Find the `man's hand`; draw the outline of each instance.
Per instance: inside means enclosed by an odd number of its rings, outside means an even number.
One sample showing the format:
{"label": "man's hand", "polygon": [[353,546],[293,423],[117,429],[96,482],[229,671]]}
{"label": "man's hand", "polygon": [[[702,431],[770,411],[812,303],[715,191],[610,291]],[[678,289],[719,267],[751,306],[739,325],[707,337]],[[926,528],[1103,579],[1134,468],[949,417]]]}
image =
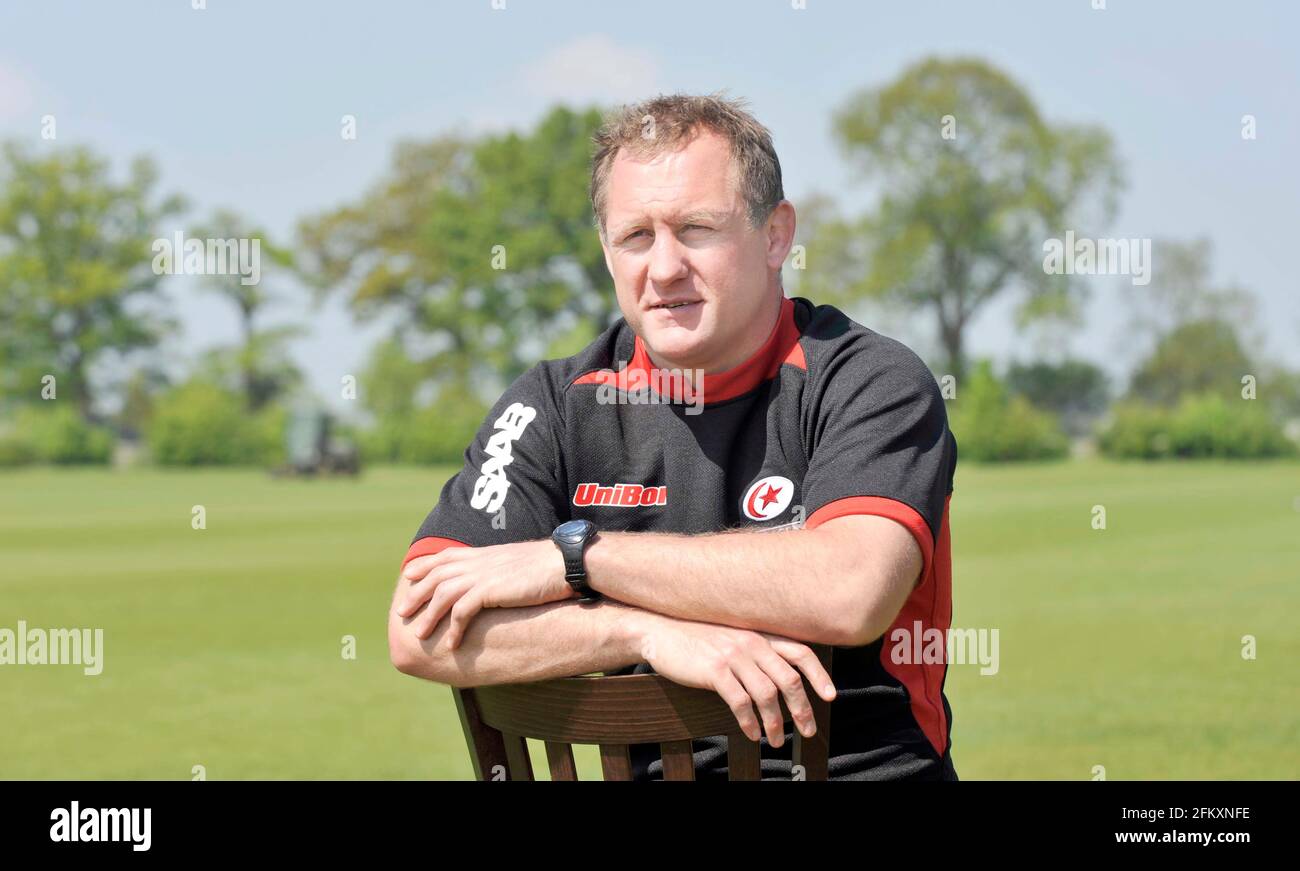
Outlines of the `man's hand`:
{"label": "man's hand", "polygon": [[[780,747],[784,739],[784,726],[778,699],[783,695],[799,733],[810,738],[817,726],[796,665],[824,700],[833,701],[836,691],[822,663],[807,645],[777,635],[675,618],[637,610],[627,617],[643,658],[658,673],[679,684],[716,691],[734,712],[741,729],[751,740],[758,741],[765,726],[770,746]],[[758,707],[764,727],[755,719],[754,702]]]}
{"label": "man's hand", "polygon": [[470,621],[481,609],[537,606],[578,596],[566,580],[562,554],[552,541],[546,539],[484,547],[449,547],[435,554],[410,560],[401,575],[412,584],[397,612],[402,618],[409,618],[427,602],[427,608],[411,623],[420,639],[428,638],[446,614],[451,613],[446,640],[451,650],[458,646]]}

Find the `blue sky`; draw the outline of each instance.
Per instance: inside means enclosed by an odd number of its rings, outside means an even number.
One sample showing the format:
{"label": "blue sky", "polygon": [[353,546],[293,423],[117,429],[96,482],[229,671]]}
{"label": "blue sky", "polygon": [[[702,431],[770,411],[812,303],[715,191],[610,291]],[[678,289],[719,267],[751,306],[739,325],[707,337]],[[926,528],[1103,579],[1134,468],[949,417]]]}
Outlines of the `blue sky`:
{"label": "blue sky", "polygon": [[[199,11],[187,0],[116,3],[5,0],[0,8],[0,137],[25,140],[36,149],[88,143],[123,167],[130,156],[149,153],[162,169],[162,189],[183,191],[195,205],[191,220],[218,206],[234,207],[285,239],[299,218],[353,198],[384,172],[395,140],[456,131],[526,127],[556,102],[613,104],[663,91],[727,91],[748,99],[755,114],[772,129],[785,171],[787,195],[796,203],[813,191],[832,191],[850,205],[868,202],[830,136],[829,116],[853,91],[893,79],[905,65],[927,55],[977,55],[1003,68],[1025,86],[1049,120],[1103,124],[1113,135],[1130,179],[1118,216],[1100,236],[1213,239],[1217,279],[1240,283],[1259,296],[1264,357],[1300,365],[1300,290],[1293,265],[1300,212],[1300,112],[1300,16],[1294,3],[1107,0],[1103,11],[1087,0],[980,2],[841,2],[810,0],[799,10],[788,0],[660,0],[647,4],[558,0],[507,0],[500,10],[489,0],[331,2],[211,0]],[[294,353],[323,393],[336,394],[340,375],[357,371],[379,327],[359,328],[337,304],[314,311]],[[1126,332],[1125,293],[1141,292],[1121,278],[1096,278],[1085,327],[1068,338],[1070,349],[1121,374],[1142,349]],[[167,278],[185,326],[170,348],[179,356],[234,338],[235,316],[218,302],[195,293],[190,278]],[[975,353],[1027,357],[1033,349],[1011,329],[1008,306],[999,305],[977,321],[969,343]],[[929,322],[888,317],[874,327],[921,345]],[[57,118],[58,142],[40,140],[40,118],[49,113]],[[357,140],[341,140],[338,124],[345,113],[357,116]],[[1241,116],[1256,116],[1258,139],[1241,139]]]}

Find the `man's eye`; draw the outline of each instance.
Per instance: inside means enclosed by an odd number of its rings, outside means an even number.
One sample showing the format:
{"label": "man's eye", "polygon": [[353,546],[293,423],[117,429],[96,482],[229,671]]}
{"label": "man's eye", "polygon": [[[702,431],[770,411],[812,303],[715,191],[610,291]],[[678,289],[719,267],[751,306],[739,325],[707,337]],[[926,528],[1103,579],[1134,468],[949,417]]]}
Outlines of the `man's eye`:
{"label": "man's eye", "polygon": [[629,234],[624,237],[623,241],[626,242],[646,233],[646,230],[636,230]]}
{"label": "man's eye", "polygon": [[694,224],[688,224],[690,225],[685,225],[684,230],[709,230],[710,228],[706,226],[702,225]]}

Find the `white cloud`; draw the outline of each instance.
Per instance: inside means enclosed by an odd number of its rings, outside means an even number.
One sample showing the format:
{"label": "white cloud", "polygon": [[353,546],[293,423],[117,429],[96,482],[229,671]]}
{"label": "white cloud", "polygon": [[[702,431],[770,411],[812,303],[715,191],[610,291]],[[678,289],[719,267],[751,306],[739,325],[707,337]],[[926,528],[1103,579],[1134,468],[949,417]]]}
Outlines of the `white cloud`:
{"label": "white cloud", "polygon": [[594,34],[576,38],[548,52],[520,70],[524,86],[531,95],[545,99],[573,103],[598,102],[621,102],[647,98],[658,93],[660,76],[658,61],[650,52],[619,44],[605,35]]}

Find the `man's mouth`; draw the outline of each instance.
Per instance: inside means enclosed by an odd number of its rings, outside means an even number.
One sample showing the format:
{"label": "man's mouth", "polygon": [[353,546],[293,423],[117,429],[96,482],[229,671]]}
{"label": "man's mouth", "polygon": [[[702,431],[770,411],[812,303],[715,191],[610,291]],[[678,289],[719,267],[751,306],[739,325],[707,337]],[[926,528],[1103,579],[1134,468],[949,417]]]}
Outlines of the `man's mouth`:
{"label": "man's mouth", "polygon": [[664,303],[653,306],[652,309],[674,310],[689,306],[699,304],[700,300],[696,300],[692,301],[683,301],[671,303]]}

